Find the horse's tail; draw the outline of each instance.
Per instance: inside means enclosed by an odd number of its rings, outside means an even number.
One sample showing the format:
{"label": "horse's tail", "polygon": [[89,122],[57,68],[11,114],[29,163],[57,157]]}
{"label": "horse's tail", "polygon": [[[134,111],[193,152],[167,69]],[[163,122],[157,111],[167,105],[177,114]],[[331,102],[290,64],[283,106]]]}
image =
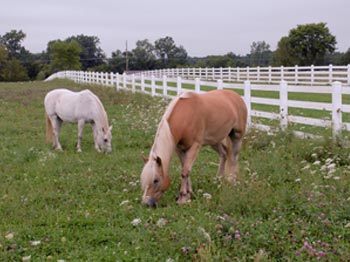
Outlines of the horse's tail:
{"label": "horse's tail", "polygon": [[47,142],[52,141],[53,137],[53,129],[51,121],[46,112],[45,116],[46,114],[46,140],[49,141]]}

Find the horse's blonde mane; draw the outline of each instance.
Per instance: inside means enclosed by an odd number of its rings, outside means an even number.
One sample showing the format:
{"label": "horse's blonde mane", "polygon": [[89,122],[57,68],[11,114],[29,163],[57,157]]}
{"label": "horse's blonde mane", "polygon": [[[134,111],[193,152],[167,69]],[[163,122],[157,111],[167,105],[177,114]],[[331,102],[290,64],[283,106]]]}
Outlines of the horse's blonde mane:
{"label": "horse's blonde mane", "polygon": [[164,168],[168,169],[173,152],[175,148],[175,145],[168,121],[168,119],[171,114],[177,103],[180,99],[189,97],[194,93],[190,92],[185,92],[178,97],[172,100],[168,106],[160,122],[155,136],[154,143],[150,152],[150,159],[155,158],[153,157],[157,156],[161,157],[163,162]]}

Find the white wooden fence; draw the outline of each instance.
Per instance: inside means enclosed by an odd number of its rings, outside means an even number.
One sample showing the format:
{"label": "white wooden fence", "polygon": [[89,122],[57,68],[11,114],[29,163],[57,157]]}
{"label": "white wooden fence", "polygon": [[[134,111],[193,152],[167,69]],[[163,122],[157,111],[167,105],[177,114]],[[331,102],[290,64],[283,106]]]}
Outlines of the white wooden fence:
{"label": "white wooden fence", "polygon": [[[153,75],[149,77],[143,74],[122,75],[118,74],[108,73],[73,71],[62,71],[50,76],[47,80],[51,80],[57,78],[67,78],[79,83],[83,83],[115,87],[118,90],[128,90],[134,92],[138,92],[147,93],[153,96],[159,96],[172,98],[178,95],[185,90],[191,90],[199,93],[214,89],[233,89],[238,90],[242,93],[248,108],[248,124],[257,128],[265,130],[270,130],[270,126],[265,124],[258,124],[263,119],[270,119],[279,121],[279,127],[283,130],[287,128],[289,124],[294,123],[309,126],[313,126],[331,128],[334,136],[340,135],[343,130],[350,131],[350,93],[350,87],[337,81],[327,86],[306,86],[292,85],[283,79],[278,85],[271,85],[253,84],[248,79],[243,83],[235,83],[225,82],[221,79],[214,81],[205,81],[198,78],[192,79],[184,79],[179,76],[175,78],[163,74],[161,78],[157,77]],[[288,108],[309,109],[329,112],[329,116],[322,119],[316,118],[292,115],[288,114]],[[317,94],[326,94],[330,97],[329,102],[321,102],[292,100],[288,99],[288,94],[301,93],[305,98]],[[263,105],[274,106],[278,108],[278,112],[265,111],[252,109],[252,105]],[[271,91],[278,95],[279,98],[268,98],[254,95],[253,97],[252,92],[259,93],[259,91]],[[300,136],[305,137],[314,136],[297,130],[295,133]],[[348,102],[343,103],[344,99]]]}
{"label": "white wooden fence", "polygon": [[160,79],[164,74],[168,77],[180,77],[188,79],[193,79],[198,78],[208,80],[215,80],[220,79],[231,82],[243,82],[247,80],[251,81],[253,83],[278,84],[283,80],[289,84],[298,85],[329,85],[336,81],[341,82],[346,85],[350,86],[350,65],[344,66],[336,66],[331,65],[327,66],[314,66],[274,67],[246,67],[206,68],[181,68],[163,69],[140,72],[137,72],[138,75],[143,74],[148,77],[154,76]]}

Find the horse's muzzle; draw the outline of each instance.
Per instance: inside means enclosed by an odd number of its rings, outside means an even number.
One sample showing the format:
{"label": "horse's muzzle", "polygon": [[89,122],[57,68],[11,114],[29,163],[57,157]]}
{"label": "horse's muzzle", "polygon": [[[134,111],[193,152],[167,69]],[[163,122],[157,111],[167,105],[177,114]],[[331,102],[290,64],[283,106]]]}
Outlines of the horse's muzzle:
{"label": "horse's muzzle", "polygon": [[157,202],[154,198],[148,197],[147,197],[143,199],[142,202],[143,204],[149,206],[147,207],[156,208],[157,206]]}

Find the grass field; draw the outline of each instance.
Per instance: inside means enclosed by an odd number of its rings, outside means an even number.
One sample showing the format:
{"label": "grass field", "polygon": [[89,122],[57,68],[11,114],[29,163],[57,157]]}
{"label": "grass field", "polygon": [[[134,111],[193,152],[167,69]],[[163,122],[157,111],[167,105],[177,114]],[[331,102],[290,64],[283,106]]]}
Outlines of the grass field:
{"label": "grass field", "polygon": [[[240,173],[238,183],[234,187],[215,179],[218,157],[210,148],[203,148],[193,168],[192,181],[195,194],[191,202],[183,206],[177,206],[175,202],[180,183],[180,173],[179,161],[174,157],[171,170],[172,186],[155,210],[140,205],[141,193],[139,177],[143,164],[140,154],[148,155],[157,126],[168,102],[158,98],[96,86],[76,85],[72,81],[55,81],[50,82],[14,83],[0,83],[0,261],[222,261],[350,261],[350,150],[334,144],[327,138],[328,130],[323,141],[301,140],[292,136],[289,132],[270,135],[252,130],[246,135],[240,158]],[[99,96],[104,105],[113,128],[113,152],[107,155],[98,153],[94,150],[91,127],[85,126],[81,154],[75,151],[77,132],[77,125],[64,124],[61,133],[62,152],[54,152],[50,144],[45,143],[45,125],[43,99],[48,90],[63,87],[77,90],[89,88]]]}

